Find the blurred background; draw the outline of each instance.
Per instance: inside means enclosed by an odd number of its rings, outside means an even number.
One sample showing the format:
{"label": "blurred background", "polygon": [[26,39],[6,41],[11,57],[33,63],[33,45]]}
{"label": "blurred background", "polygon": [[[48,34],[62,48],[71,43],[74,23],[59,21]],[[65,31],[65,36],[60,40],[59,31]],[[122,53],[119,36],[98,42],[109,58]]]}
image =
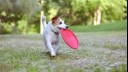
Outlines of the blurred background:
{"label": "blurred background", "polygon": [[[109,27],[113,26],[113,27],[116,27],[117,24],[120,30],[121,24],[123,24],[125,21],[125,25],[124,26],[126,30],[127,11],[127,0],[0,0],[0,34],[39,34],[41,30],[41,22],[40,24],[41,12],[43,12],[46,16],[48,21],[53,17],[57,15],[59,16],[61,15],[65,16],[62,18],[64,19],[66,24],[70,26],[70,28],[74,30],[74,31],[80,29],[82,33],[82,31],[87,31],[93,29],[96,31],[97,29],[92,28],[96,26],[100,26],[99,28],[103,29],[107,26],[103,26],[103,24],[110,23],[108,26]],[[87,29],[85,28],[89,26],[92,26]],[[114,26],[112,24],[116,24]],[[111,30],[109,28],[107,29]],[[116,23],[113,23],[114,22]]]}

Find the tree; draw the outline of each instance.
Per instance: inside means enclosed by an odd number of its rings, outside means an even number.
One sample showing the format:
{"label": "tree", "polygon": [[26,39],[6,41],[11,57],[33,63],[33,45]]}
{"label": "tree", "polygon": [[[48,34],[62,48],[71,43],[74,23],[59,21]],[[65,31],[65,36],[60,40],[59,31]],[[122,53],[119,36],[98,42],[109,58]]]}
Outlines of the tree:
{"label": "tree", "polygon": [[18,29],[17,31],[18,21],[24,18],[28,19],[27,20],[27,24],[29,25],[29,23],[35,22],[33,21],[37,19],[34,19],[34,17],[36,14],[36,13],[40,11],[40,8],[37,1],[33,0],[0,0],[0,19],[2,23],[13,24],[13,28],[12,29],[14,33],[17,33]]}
{"label": "tree", "polygon": [[[66,17],[69,17],[65,19],[68,24],[75,25],[86,25],[90,23],[91,24],[95,23],[93,22],[96,17],[95,16],[96,11],[97,13],[97,8],[100,7],[100,10],[99,10],[101,14],[101,18],[100,16],[98,17],[102,19],[98,21],[102,22],[106,22],[109,21],[120,20],[125,19],[123,18],[127,16],[127,13],[125,12],[127,7],[127,0],[116,0],[118,1],[114,0],[63,0],[65,1],[59,0],[45,0],[43,5],[43,9],[45,13],[47,16],[51,15],[56,12],[56,15],[61,15],[66,14]],[[52,10],[52,12],[48,12],[50,11]]]}
{"label": "tree", "polygon": [[99,25],[101,22],[101,10],[99,6],[98,6],[95,11],[94,14],[93,24],[95,25]]}

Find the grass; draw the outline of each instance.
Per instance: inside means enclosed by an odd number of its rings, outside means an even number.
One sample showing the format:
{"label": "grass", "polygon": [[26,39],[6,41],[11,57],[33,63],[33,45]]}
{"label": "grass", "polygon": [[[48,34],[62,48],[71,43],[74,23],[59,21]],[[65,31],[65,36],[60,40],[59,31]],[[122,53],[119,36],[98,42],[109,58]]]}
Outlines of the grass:
{"label": "grass", "polygon": [[108,31],[122,31],[127,30],[127,21],[125,20],[123,21],[118,21],[110,23],[105,23],[100,25],[94,26],[90,25],[86,26],[72,26],[70,27],[73,31],[78,32],[95,32]]}
{"label": "grass", "polygon": [[80,47],[79,48],[75,50],[70,48],[66,45],[62,39],[61,40],[61,47],[62,47],[59,51],[56,57],[52,57],[48,54],[45,51],[45,47],[43,43],[42,36],[38,34],[34,35],[0,35],[0,72],[127,72],[127,30],[126,32],[127,26],[127,21],[118,21],[116,22],[104,24],[97,26],[81,26],[75,27],[77,26],[70,27],[75,33],[78,38],[80,43]]}
{"label": "grass", "polygon": [[127,72],[127,32],[125,31],[118,31],[113,32],[79,32],[81,33],[76,32],[75,34],[76,34],[78,38],[80,43],[80,47],[79,48],[75,50],[70,48],[64,43],[62,39],[61,40],[61,47],[62,47],[59,51],[56,57],[52,58],[50,55],[45,52],[45,47],[43,43],[42,36],[37,34],[38,35],[0,35],[0,72]]}

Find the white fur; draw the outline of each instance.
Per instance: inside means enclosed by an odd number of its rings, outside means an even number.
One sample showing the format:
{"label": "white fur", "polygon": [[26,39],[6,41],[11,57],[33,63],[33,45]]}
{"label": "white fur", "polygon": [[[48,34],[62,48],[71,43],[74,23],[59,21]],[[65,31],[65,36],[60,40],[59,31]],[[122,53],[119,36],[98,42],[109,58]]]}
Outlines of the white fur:
{"label": "white fur", "polygon": [[48,22],[48,24],[46,24],[46,18],[47,17],[43,16],[42,20],[44,28],[43,36],[45,47],[46,45],[46,51],[49,52],[50,52],[51,56],[56,56],[56,54],[58,50],[60,47],[59,36],[60,38],[60,30],[59,29],[61,28],[66,29],[67,27],[67,26],[61,18],[59,18],[59,21],[63,23],[62,24],[58,24],[54,26],[53,27],[52,21]]}

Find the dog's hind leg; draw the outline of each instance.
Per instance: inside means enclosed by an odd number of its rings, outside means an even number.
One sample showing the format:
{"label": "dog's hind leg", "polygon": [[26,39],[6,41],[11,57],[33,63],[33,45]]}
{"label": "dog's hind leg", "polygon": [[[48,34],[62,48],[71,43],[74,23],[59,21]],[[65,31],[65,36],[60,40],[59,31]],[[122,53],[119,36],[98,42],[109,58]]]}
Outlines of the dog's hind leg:
{"label": "dog's hind leg", "polygon": [[47,46],[47,43],[45,42],[46,51],[48,54],[49,50]]}
{"label": "dog's hind leg", "polygon": [[57,52],[60,48],[60,43],[59,42],[55,44],[55,51],[57,54]]}
{"label": "dog's hind leg", "polygon": [[43,37],[44,43],[46,52],[48,53],[49,51],[47,44],[47,41],[44,35]]}

